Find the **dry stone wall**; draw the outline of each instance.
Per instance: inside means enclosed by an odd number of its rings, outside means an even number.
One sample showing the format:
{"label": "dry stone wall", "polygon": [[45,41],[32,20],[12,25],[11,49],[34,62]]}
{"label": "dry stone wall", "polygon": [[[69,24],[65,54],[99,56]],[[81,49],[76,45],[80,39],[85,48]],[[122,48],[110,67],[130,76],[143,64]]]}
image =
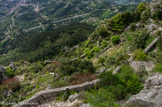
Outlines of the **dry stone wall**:
{"label": "dry stone wall", "polygon": [[95,80],[94,80],[90,82],[88,82],[81,84],[70,86],[59,88],[47,90],[41,91],[35,94],[35,95],[28,99],[22,102],[17,105],[13,106],[16,107],[36,107],[44,103],[46,103],[50,101],[54,100],[54,99],[57,95],[61,93],[66,92],[66,90],[73,91],[71,90],[76,91],[82,91],[86,90],[90,88],[93,88],[98,81],[99,83],[99,79]]}

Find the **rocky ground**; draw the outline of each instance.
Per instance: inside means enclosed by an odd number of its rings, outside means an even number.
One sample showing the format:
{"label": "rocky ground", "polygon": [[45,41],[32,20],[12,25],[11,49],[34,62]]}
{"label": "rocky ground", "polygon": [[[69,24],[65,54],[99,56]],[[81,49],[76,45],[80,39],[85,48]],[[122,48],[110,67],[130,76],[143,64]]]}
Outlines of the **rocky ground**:
{"label": "rocky ground", "polygon": [[146,80],[144,89],[139,93],[138,94],[131,97],[127,102],[128,105],[133,105],[137,107],[162,107],[162,75],[157,73],[157,74],[154,75],[150,77]]}

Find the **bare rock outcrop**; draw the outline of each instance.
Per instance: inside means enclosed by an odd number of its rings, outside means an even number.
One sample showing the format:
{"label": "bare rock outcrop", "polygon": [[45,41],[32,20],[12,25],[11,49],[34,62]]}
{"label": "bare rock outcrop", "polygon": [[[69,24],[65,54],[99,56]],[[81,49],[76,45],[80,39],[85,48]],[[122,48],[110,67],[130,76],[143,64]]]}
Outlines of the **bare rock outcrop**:
{"label": "bare rock outcrop", "polygon": [[142,67],[143,67],[147,70],[145,71],[152,71],[152,70],[155,66],[155,64],[153,62],[149,61],[132,61],[131,63],[130,61],[130,66],[136,71],[137,71]]}
{"label": "bare rock outcrop", "polygon": [[151,15],[153,16],[157,10],[161,10],[162,8],[161,0],[152,0],[151,5]]}
{"label": "bare rock outcrop", "polygon": [[157,73],[158,74],[153,75],[153,76],[148,78],[145,82],[145,84],[144,88],[141,92],[136,95],[132,96],[126,103],[128,105],[134,105],[136,107],[162,107],[162,75]]}

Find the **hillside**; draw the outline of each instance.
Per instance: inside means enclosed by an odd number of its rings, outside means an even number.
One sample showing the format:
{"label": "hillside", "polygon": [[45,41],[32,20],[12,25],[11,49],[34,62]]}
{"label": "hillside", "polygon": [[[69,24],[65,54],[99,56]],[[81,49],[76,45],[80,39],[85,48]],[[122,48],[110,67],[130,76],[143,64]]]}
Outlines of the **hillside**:
{"label": "hillside", "polygon": [[[57,28],[55,31],[50,30],[39,32],[34,32],[22,33],[17,37],[3,41],[0,46],[1,52],[0,62],[7,67],[0,66],[0,102],[3,101],[2,106],[7,107],[5,106],[25,107],[26,105],[30,107],[34,106],[43,107],[102,107],[121,107],[123,106],[128,107],[133,106],[138,107],[142,106],[147,107],[161,107],[162,105],[161,93],[162,87],[162,22],[162,0],[154,0],[151,2],[140,3],[134,11],[119,12],[113,17],[105,19],[95,27],[86,23],[81,23],[71,24]],[[36,1],[31,3],[38,3],[43,4],[43,0]],[[12,104],[7,105],[8,101]]]}
{"label": "hillside", "polygon": [[[130,3],[126,5],[120,5],[115,3],[111,0],[112,1],[98,0],[61,0],[48,0],[44,1],[40,0],[10,0],[6,1],[2,0],[1,6],[1,12],[2,10],[0,17],[1,21],[0,22],[0,36],[0,40],[4,40],[12,38],[14,38],[24,32],[30,32],[39,31],[39,32],[52,30],[62,25],[66,25],[72,23],[82,22],[86,22],[93,25],[97,25],[100,21],[113,16],[118,12],[126,11],[127,10],[131,11],[137,6],[138,2],[136,3],[130,1]],[[63,19],[60,23],[58,23],[58,21]],[[76,18],[77,15],[81,15],[81,16]],[[69,20],[64,20],[64,19],[70,18]]]}

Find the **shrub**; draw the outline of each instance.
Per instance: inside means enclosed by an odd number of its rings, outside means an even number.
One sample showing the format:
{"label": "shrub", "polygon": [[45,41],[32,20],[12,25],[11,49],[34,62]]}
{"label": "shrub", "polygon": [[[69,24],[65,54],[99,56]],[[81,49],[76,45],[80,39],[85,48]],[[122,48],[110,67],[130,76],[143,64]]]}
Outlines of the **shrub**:
{"label": "shrub", "polygon": [[100,90],[91,90],[91,91],[86,93],[87,96],[86,97],[85,101],[86,103],[90,103],[92,105],[90,106],[97,107],[119,107],[121,106],[116,103],[115,102],[113,94],[107,90],[103,89],[98,89]]}
{"label": "shrub", "polygon": [[92,51],[88,48],[87,48],[84,50],[84,54],[89,58],[91,58],[93,56]]}
{"label": "shrub", "polygon": [[106,58],[101,57],[98,59],[98,63],[102,63],[100,64],[104,65],[105,59]]}
{"label": "shrub", "polygon": [[14,76],[15,75],[15,71],[9,67],[7,67],[6,70],[5,75],[9,77],[10,78]]}
{"label": "shrub", "polygon": [[99,78],[101,78],[101,80],[98,85],[100,87],[106,87],[112,85],[116,85],[120,83],[120,80],[117,75],[113,75],[112,72],[106,72],[101,74],[100,73]]}
{"label": "shrub", "polygon": [[102,41],[101,44],[101,48],[104,48],[108,46],[108,42],[106,41]]}
{"label": "shrub", "polygon": [[38,62],[37,63],[33,63],[30,69],[32,72],[37,73],[42,70],[43,66],[42,63]]}
{"label": "shrub", "polygon": [[162,73],[162,64],[161,63],[157,63],[153,71],[155,72],[159,72]]}
{"label": "shrub", "polygon": [[96,53],[100,51],[100,48],[98,47],[93,47],[93,49],[92,50]]}
{"label": "shrub", "polygon": [[130,30],[133,31],[137,30],[136,29],[136,24],[132,23],[130,26]]}
{"label": "shrub", "polygon": [[58,71],[57,72],[62,74],[65,75],[70,75],[75,72],[84,72],[82,71],[86,72],[90,72],[94,73],[95,71],[94,67],[92,62],[86,60],[80,61],[82,60],[74,60],[76,61],[71,61],[63,62],[62,65],[63,66],[61,66],[57,69]]}
{"label": "shrub", "polygon": [[146,61],[147,60],[147,56],[143,51],[139,49],[140,50],[137,50],[135,51],[133,57],[136,59],[134,60]]}
{"label": "shrub", "polygon": [[141,91],[141,90],[143,87],[141,83],[140,84],[139,80],[133,79],[132,80],[128,80],[126,83],[127,91],[128,92],[131,94],[136,94]]}
{"label": "shrub", "polygon": [[128,11],[123,13],[122,12],[122,17],[124,21],[124,22],[126,25],[127,27],[132,21],[133,23],[133,17],[134,17],[132,13]]}
{"label": "shrub", "polygon": [[130,66],[126,65],[124,67],[123,65],[119,73],[118,71],[118,74],[114,75],[113,76],[112,72],[105,72],[101,74],[99,75],[101,76],[99,76],[101,80],[98,84],[97,86],[99,87],[103,87],[109,90],[109,92],[113,93],[114,97],[116,100],[120,100],[126,97],[131,94],[135,94],[137,93],[143,88],[142,83],[141,83],[139,78],[138,75],[134,74],[134,72],[132,68]]}
{"label": "shrub", "polygon": [[106,27],[102,26],[101,26],[97,29],[96,33],[97,32],[99,36],[104,37],[110,37],[111,35],[110,31],[109,33]]}
{"label": "shrub", "polygon": [[118,44],[120,40],[119,36],[115,35],[117,36],[113,36],[111,39],[112,43],[114,44]]}
{"label": "shrub", "polygon": [[160,20],[162,20],[162,11],[161,10],[157,10],[153,15],[153,19]]}
{"label": "shrub", "polygon": [[137,11],[141,13],[146,9],[146,7],[144,3],[140,3],[138,7],[137,6]]}
{"label": "shrub", "polygon": [[148,41],[149,35],[146,31],[141,31],[139,32],[133,36],[134,38],[134,42],[137,48],[143,48],[141,49],[145,48],[146,44],[147,39]]}

